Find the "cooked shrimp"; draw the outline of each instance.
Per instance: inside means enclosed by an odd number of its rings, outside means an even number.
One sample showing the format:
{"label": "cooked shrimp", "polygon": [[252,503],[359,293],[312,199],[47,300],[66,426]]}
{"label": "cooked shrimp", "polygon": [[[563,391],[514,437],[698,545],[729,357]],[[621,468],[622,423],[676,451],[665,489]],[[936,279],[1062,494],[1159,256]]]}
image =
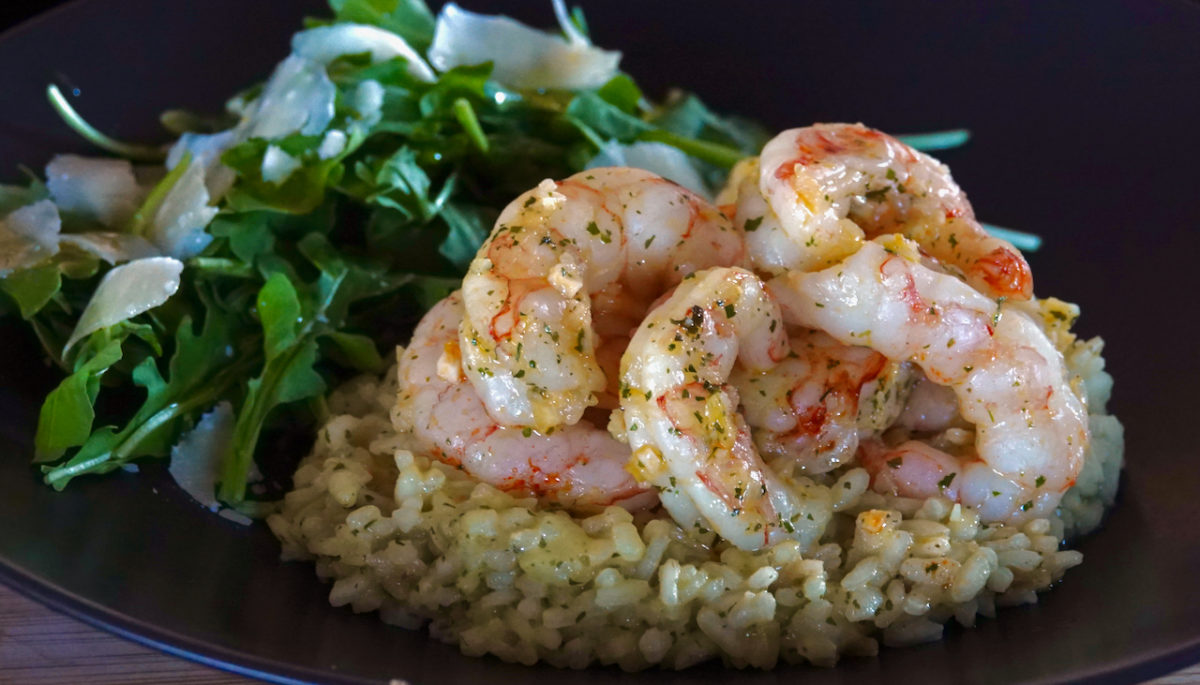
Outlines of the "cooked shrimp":
{"label": "cooked shrimp", "polygon": [[958,399],[951,388],[932,382],[918,371],[918,377],[904,403],[903,409],[895,422],[898,426],[914,431],[925,432],[936,432],[948,429],[961,420],[958,408]]}
{"label": "cooked shrimp", "polygon": [[750,229],[747,238],[755,268],[775,274],[794,269],[811,270],[828,266],[855,252],[863,239],[898,232],[918,242],[925,253],[958,270],[969,284],[992,298],[1029,299],[1033,293],[1030,268],[1019,251],[1007,241],[990,236],[976,220],[971,206],[943,164],[883,133],[858,124],[819,124],[782,132],[766,144],[757,163],[748,162],[730,179],[737,187],[723,195],[737,194],[736,223]]}
{"label": "cooked shrimp", "polygon": [[727,380],[737,359],[752,370],[762,371],[775,366],[787,353],[787,343],[777,304],[764,291],[760,279],[739,268],[715,268],[685,279],[665,301],[651,311],[634,335],[622,360],[622,409],[628,441],[634,452],[631,468],[639,481],[653,485],[676,523],[703,531],[711,530],[741,549],[758,549],[788,537],[809,545],[819,537],[833,511],[827,490],[798,479],[793,481],[773,472],[757,454],[748,425],[738,412],[738,392]]}
{"label": "cooked shrimp", "polygon": [[748,158],[735,165],[725,186],[716,200],[725,214],[733,217],[735,225],[744,231],[749,259],[756,272],[771,275],[778,275],[794,269],[817,269],[834,263],[857,250],[863,239],[863,230],[845,218],[830,217],[831,211],[825,210],[825,221],[818,222],[814,216],[805,221],[793,218],[800,210],[777,210],[764,191],[767,180],[761,158]]}
{"label": "cooked shrimp", "polygon": [[544,501],[584,512],[613,503],[631,509],[643,508],[656,501],[653,493],[637,483],[625,469],[631,450],[611,437],[607,431],[583,421],[542,436],[528,429],[497,425],[487,412],[474,387],[463,376],[458,351],[458,330],[463,314],[461,295],[457,291],[433,307],[422,319],[402,357],[399,370],[401,386],[395,417],[400,428],[411,431],[421,450],[459,468],[483,482],[520,496],[533,495]]}
{"label": "cooked shrimp", "polygon": [[649,172],[628,168],[601,168],[584,171],[558,183],[547,180],[506,207],[462,282],[465,311],[461,334],[465,370],[494,419],[506,425],[527,426],[540,431],[576,422],[607,383],[595,354],[599,330],[626,336],[655,298],[687,274],[709,266],[742,264],[745,251],[740,233],[710,204],[683,188]]}
{"label": "cooked shrimp", "polygon": [[[974,449],[955,472],[962,476],[973,459],[982,460],[991,476],[974,479],[970,485],[990,483],[989,487],[958,487],[958,497],[993,520],[1050,514],[1081,469],[1089,438],[1087,415],[1083,402],[1070,387],[1062,357],[1036,322],[1014,307],[1003,307],[957,279],[921,263],[916,244],[901,236],[876,238],[834,268],[812,273],[793,272],[774,280],[768,288],[780,301],[788,322],[819,328],[844,343],[866,345],[891,359],[914,361],[931,381],[953,389],[961,416],[975,427]],[[900,492],[920,497],[923,491]],[[876,484],[882,471],[876,468]]]}
{"label": "cooked shrimp", "polygon": [[735,368],[730,380],[738,390],[747,422],[753,429],[756,446],[776,471],[786,472],[793,468],[808,473],[824,473],[853,458],[857,450],[860,434],[882,430],[892,423],[904,405],[911,366],[888,361],[883,355],[864,347],[843,345],[820,331],[798,329],[789,332],[790,352],[785,360],[764,373],[753,373],[740,364]]}
{"label": "cooked shrimp", "polygon": [[[880,441],[868,440],[863,442],[860,454],[861,465],[871,474],[871,488],[881,493],[912,498],[942,497],[976,506],[987,520],[1002,520],[1012,517],[1013,513],[1007,509],[1009,501],[1020,501],[1024,491],[1020,484],[996,471],[980,458],[971,454],[956,456],[923,442],[911,439],[893,448],[886,448]],[[1025,514],[1035,506],[1017,514],[1045,516],[1051,514],[1058,499],[1052,497],[1053,505],[1049,500],[1038,503],[1039,514]]]}

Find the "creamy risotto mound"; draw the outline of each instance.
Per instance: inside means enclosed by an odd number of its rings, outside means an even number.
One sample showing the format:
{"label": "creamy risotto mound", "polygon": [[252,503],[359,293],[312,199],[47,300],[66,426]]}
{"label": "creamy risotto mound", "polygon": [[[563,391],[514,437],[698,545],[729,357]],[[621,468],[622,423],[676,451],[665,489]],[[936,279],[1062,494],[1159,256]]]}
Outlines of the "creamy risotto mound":
{"label": "creamy risotto mound", "polygon": [[[362,377],[337,390],[329,399],[331,416],[295,475],[294,489],[268,521],[288,559],[315,560],[318,576],[331,582],[330,603],[360,612],[377,611],[382,621],[414,630],[426,626],[434,638],[456,644],[467,655],[493,654],[503,660],[577,668],[609,663],[630,671],[655,666],[677,669],[718,658],[730,666],[770,668],[781,660],[830,666],[842,655],[874,655],[882,644],[896,647],[939,639],[949,619],[971,627],[980,615],[992,618],[997,607],[1030,603],[1083,559],[1063,542],[1094,529],[1114,497],[1123,457],[1122,425],[1105,411],[1113,381],[1104,371],[1100,340],[1080,341],[1049,326],[1076,385],[1087,398],[1091,442],[1082,471],[1053,516],[1016,524],[982,523],[976,511],[938,496],[918,501],[871,492],[867,472],[851,463],[820,477],[836,512],[819,540],[805,551],[791,539],[752,553],[736,548],[709,532],[682,530],[661,508],[634,514],[614,505],[587,516],[547,508],[532,498],[518,498],[475,480],[454,467],[416,451],[404,417],[395,415],[398,380],[394,369],[380,378]],[[1047,302],[1042,308],[1049,313],[1062,304]]]}

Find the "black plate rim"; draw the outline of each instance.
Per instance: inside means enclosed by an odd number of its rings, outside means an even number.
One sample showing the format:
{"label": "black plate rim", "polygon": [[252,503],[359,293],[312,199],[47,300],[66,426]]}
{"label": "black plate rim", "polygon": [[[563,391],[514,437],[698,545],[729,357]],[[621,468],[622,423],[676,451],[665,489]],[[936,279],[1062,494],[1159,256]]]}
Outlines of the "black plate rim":
{"label": "black plate rim", "polygon": [[168,655],[236,674],[282,685],[303,685],[320,682],[352,684],[368,683],[373,681],[347,677],[258,656],[254,654],[226,648],[136,619],[117,610],[91,601],[12,564],[6,559],[0,557],[0,584],[46,607],[109,633]]}
{"label": "black plate rim", "polygon": [[[283,685],[304,685],[317,682],[350,685],[376,682],[327,671],[308,668],[217,645],[144,622],[70,592],[14,565],[0,556],[0,583],[41,604],[97,628],[171,656],[182,658],[206,666],[248,677]],[[1072,674],[1060,683],[1113,683],[1146,681],[1200,662],[1200,635],[1189,642],[1156,652],[1144,652],[1140,658],[1119,662],[1112,668],[1102,668]]]}

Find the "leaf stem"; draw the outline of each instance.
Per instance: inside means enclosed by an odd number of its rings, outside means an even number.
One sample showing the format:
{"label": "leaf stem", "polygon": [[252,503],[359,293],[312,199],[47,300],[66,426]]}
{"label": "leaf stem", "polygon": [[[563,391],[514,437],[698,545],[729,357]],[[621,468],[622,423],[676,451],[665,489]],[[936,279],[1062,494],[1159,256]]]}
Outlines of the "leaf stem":
{"label": "leaf stem", "polygon": [[1039,235],[1014,230],[990,224],[984,223],[982,225],[987,232],[994,237],[1006,240],[1019,250],[1030,252],[1038,251],[1044,240]]}
{"label": "leaf stem", "polygon": [[274,405],[271,401],[275,394],[280,375],[276,369],[286,369],[300,351],[303,345],[297,344],[276,358],[265,361],[261,377],[262,388],[257,394],[252,390],[247,394],[246,403],[238,414],[232,436],[232,447],[222,465],[220,483],[218,489],[218,499],[234,508],[244,500],[248,474],[263,424]]}
{"label": "leaf stem", "polygon": [[738,149],[715,143],[686,137],[660,129],[645,131],[638,135],[639,140],[659,142],[672,146],[693,157],[726,169],[732,168],[737,162],[748,156]]}
{"label": "leaf stem", "polygon": [[489,149],[489,143],[473,108],[465,98],[460,97],[455,100],[452,107],[456,118],[474,145],[480,152],[487,153]]}
{"label": "leaf stem", "polygon": [[906,144],[921,151],[933,151],[950,149],[962,146],[970,139],[970,131],[966,129],[953,129],[942,131],[902,135],[896,135],[897,139]]}
{"label": "leaf stem", "polygon": [[[349,272],[342,270],[330,283],[327,291],[296,335],[294,342],[276,357],[266,359],[258,381],[250,381],[245,401],[238,414],[233,431],[232,446],[221,467],[221,480],[218,491],[218,499],[230,506],[237,507],[244,501],[247,484],[246,480],[264,422],[278,403],[277,394],[284,372],[316,337],[319,333],[315,328],[318,322],[326,322],[326,314]],[[260,383],[257,388],[252,385],[256,382]]]}
{"label": "leaf stem", "polygon": [[126,232],[135,235],[144,236],[152,223],[153,216],[170,190],[174,187],[190,165],[192,160],[191,150],[186,150],[175,166],[152,188],[139,208],[130,219]]}
{"label": "leaf stem", "polygon": [[186,262],[188,267],[199,270],[237,278],[256,278],[258,274],[251,266],[231,259],[214,257],[194,257]]}
{"label": "leaf stem", "polygon": [[49,84],[46,93],[51,105],[69,127],[97,147],[122,157],[138,161],[153,162],[162,162],[166,157],[165,148],[123,142],[112,138],[101,132],[86,121],[73,107],[56,84]]}

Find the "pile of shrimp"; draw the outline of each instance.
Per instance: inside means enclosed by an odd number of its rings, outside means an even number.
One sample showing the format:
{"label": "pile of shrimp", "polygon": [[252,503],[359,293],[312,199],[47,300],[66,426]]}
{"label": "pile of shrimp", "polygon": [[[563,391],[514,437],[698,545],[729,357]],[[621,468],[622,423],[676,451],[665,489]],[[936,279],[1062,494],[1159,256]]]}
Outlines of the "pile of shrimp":
{"label": "pile of shrimp", "polygon": [[460,289],[428,311],[401,357],[397,419],[422,450],[497,488],[581,514],[614,504],[635,512],[660,507],[684,529],[715,533],[739,549],[758,550],[791,539],[807,549],[820,539],[836,507],[829,486],[841,472],[864,468],[874,491],[892,498],[942,497],[977,510],[984,520],[1015,523],[1050,516],[1081,470],[1089,443],[1087,399],[1043,322],[1028,263],[1014,246],[985,232],[945,165],[881,132],[856,124],[822,124],[785,131],[767,143],[760,156],[737,164],[715,204],[646,170],[595,168],[557,182],[548,179],[507,205],[470,267]]}

